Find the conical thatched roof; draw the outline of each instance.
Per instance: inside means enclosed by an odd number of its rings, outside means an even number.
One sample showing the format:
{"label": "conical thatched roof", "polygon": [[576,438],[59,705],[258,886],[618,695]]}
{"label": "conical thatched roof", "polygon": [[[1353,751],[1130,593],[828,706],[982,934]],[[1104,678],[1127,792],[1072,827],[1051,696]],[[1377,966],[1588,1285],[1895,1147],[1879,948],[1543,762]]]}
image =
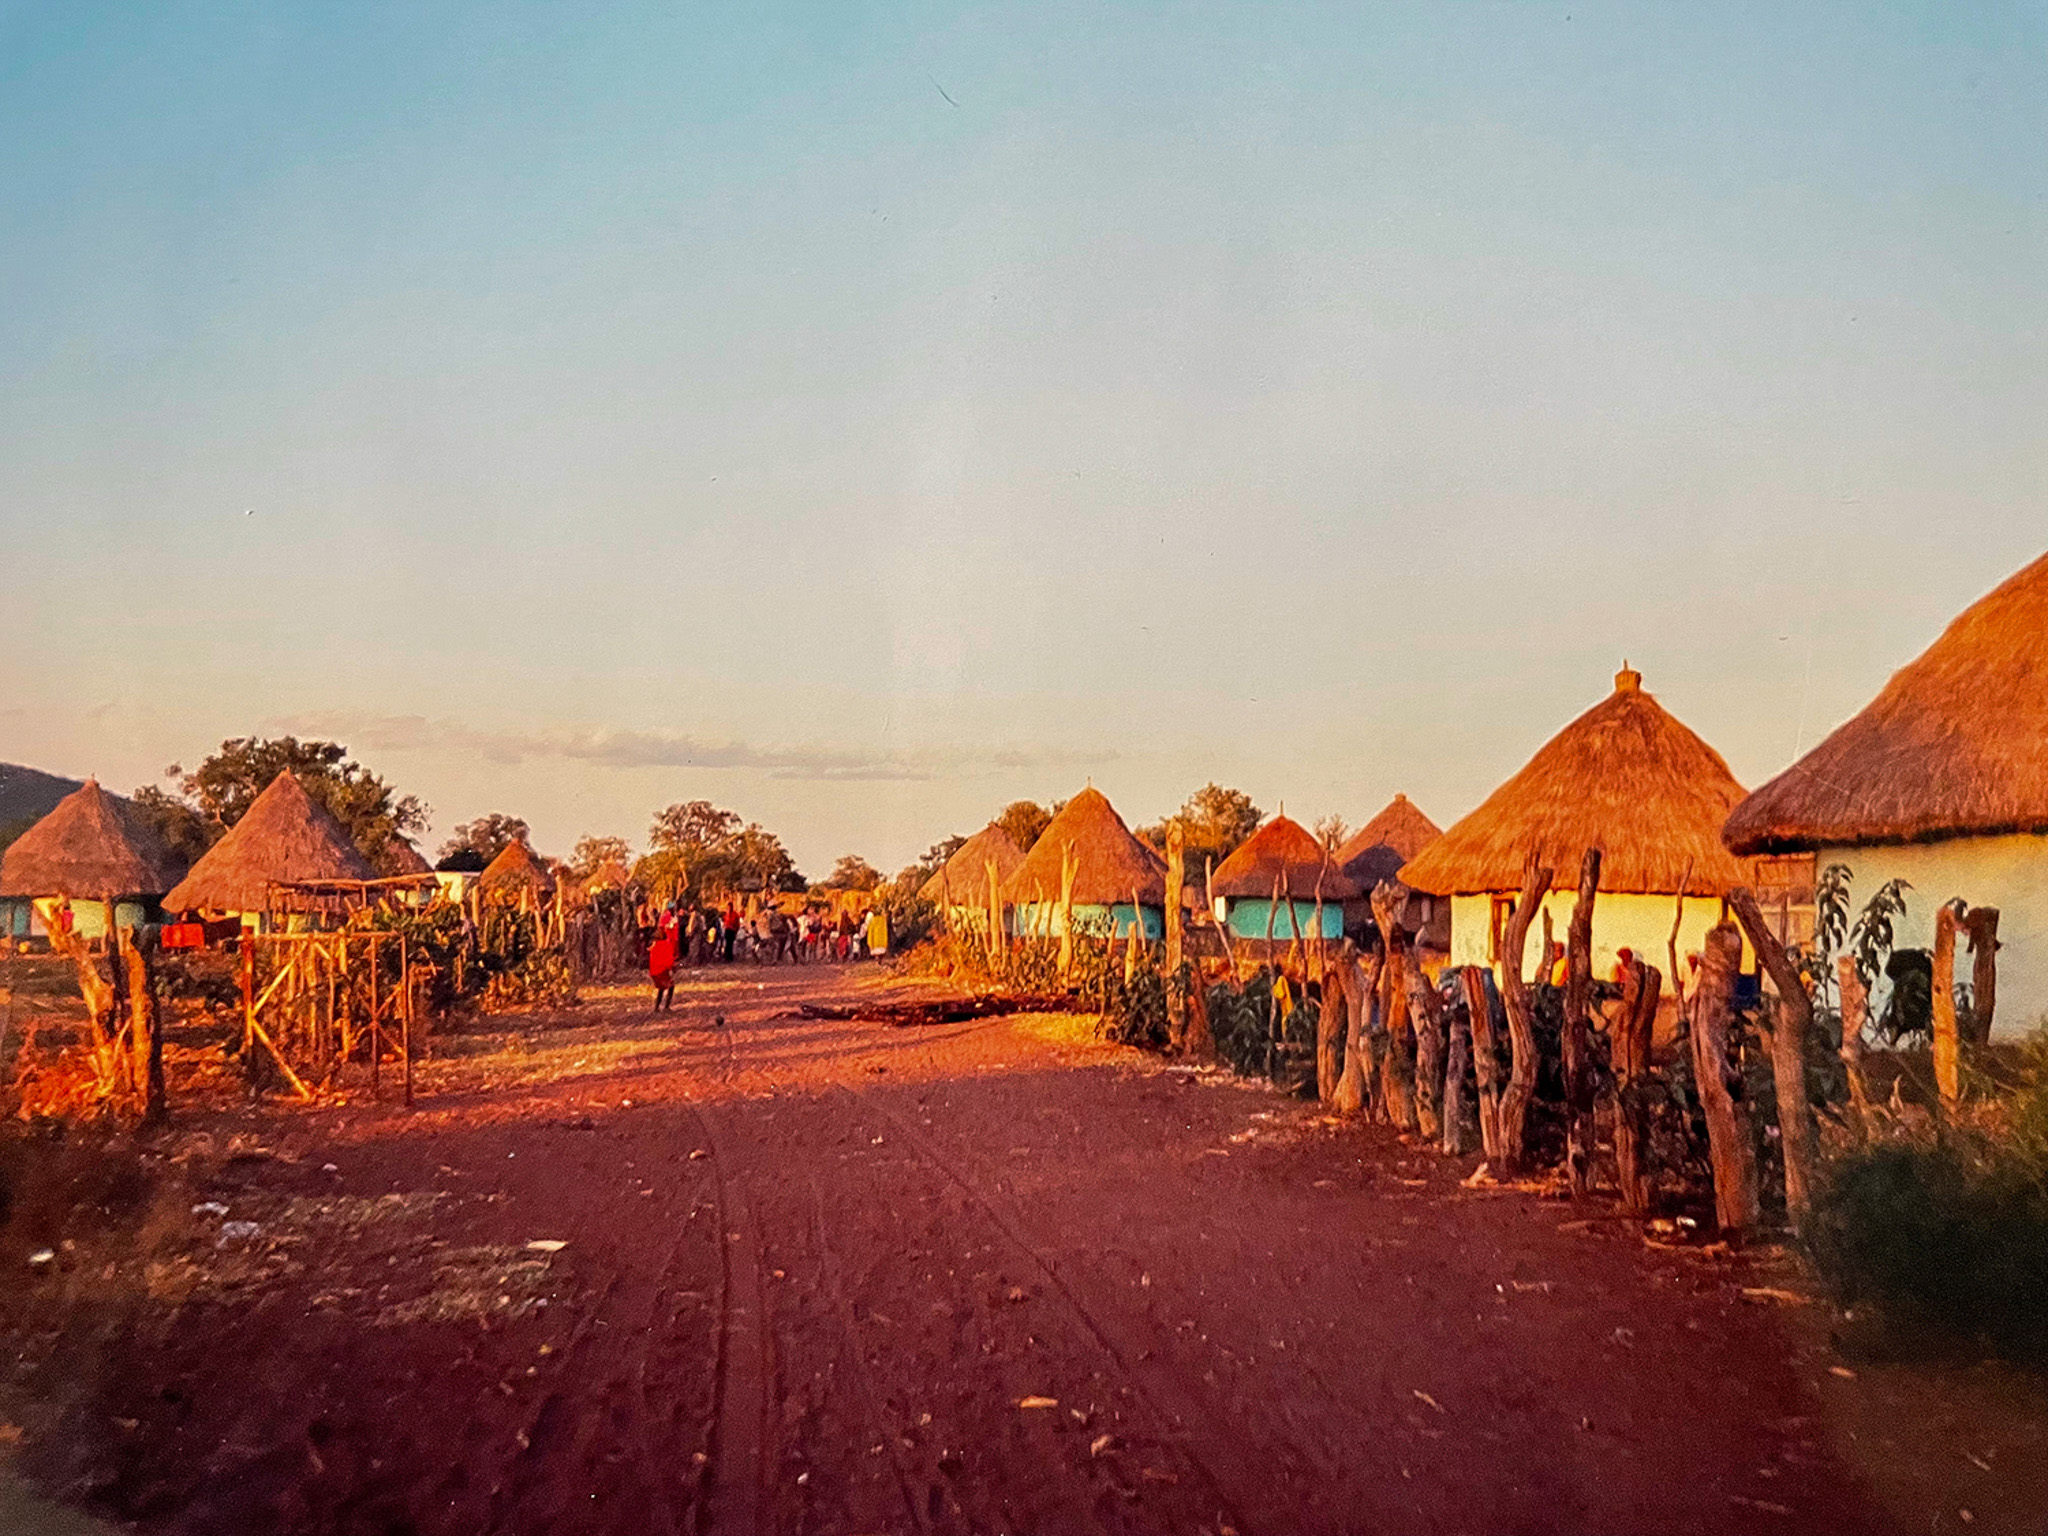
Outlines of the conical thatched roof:
{"label": "conical thatched roof", "polygon": [[194,864],[189,874],[163,898],[168,911],[209,910],[239,912],[267,910],[270,882],[369,880],[376,874],[329,811],[310,796],[290,770],[280,772],[227,834]]}
{"label": "conical thatched roof", "polygon": [[1357,881],[1341,872],[1312,834],[1286,815],[1278,815],[1261,827],[1216,868],[1209,884],[1215,895],[1233,898],[1271,899],[1277,886],[1296,899],[1312,901],[1319,892],[1326,901],[1339,902],[1362,894]]}
{"label": "conical thatched roof", "polygon": [[514,893],[521,889],[529,889],[540,895],[551,895],[555,888],[555,879],[523,839],[516,839],[504,848],[483,872],[478,883],[485,892]]}
{"label": "conical thatched roof", "polygon": [[1026,857],[1003,827],[992,822],[965,842],[919,890],[921,899],[938,905],[950,901],[955,905],[987,905],[988,896],[988,863],[994,859],[999,885],[1011,877]]}
{"label": "conical thatched roof", "polygon": [[1164,900],[1165,862],[1137,839],[1101,792],[1090,785],[1069,801],[1043,832],[1001,892],[1004,900],[1012,902],[1059,901],[1061,893],[1062,850],[1071,845],[1079,859],[1072,898],[1078,905],[1109,906],[1132,901],[1134,892],[1141,904],[1160,905]]}
{"label": "conical thatched roof", "polygon": [[1795,851],[1830,844],[1897,843],[1965,836],[2048,832],[2048,555],[2042,556],[1963,612],[1925,652],[1895,674],[1871,704],[1739,805],[1724,828],[1727,844],[1741,854]]}
{"label": "conical thatched roof", "polygon": [[429,874],[433,868],[408,839],[394,835],[373,863],[379,875],[388,878]]}
{"label": "conical thatched roof", "polygon": [[1405,794],[1397,793],[1394,800],[1337,848],[1333,858],[1340,871],[1358,882],[1362,892],[1370,892],[1382,881],[1396,878],[1401,868],[1444,834]]}
{"label": "conical thatched roof", "polygon": [[181,865],[127,803],[103,790],[95,780],[88,780],[9,846],[0,861],[0,896],[30,897],[59,895],[90,899],[161,895],[177,882]]}
{"label": "conical thatched roof", "polygon": [[1534,850],[1554,869],[1555,888],[1573,888],[1583,852],[1593,845],[1603,849],[1602,891],[1675,894],[1690,865],[1689,894],[1719,895],[1748,877],[1720,840],[1721,825],[1744,793],[1720,755],[1641,690],[1639,674],[1626,669],[1617,675],[1614,694],[1569,724],[1479,807],[1402,868],[1398,879],[1417,890],[1439,895],[1517,890],[1526,856]]}

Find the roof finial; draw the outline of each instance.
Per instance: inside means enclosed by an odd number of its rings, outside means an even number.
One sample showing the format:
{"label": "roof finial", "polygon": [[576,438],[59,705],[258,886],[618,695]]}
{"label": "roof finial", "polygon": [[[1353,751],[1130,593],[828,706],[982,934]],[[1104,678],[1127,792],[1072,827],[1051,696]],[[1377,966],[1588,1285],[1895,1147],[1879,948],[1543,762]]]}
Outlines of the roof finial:
{"label": "roof finial", "polygon": [[1615,676],[1614,681],[1616,693],[1634,693],[1640,691],[1642,678],[1640,672],[1631,668],[1625,657],[1621,669]]}

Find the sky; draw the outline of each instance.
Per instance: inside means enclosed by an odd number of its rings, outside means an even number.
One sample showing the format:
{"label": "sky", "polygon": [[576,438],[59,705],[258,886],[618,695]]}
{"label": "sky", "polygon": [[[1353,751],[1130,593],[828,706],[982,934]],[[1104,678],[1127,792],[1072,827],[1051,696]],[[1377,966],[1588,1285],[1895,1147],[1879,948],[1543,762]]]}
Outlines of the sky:
{"label": "sky", "polygon": [[131,788],[244,733],[329,736],[433,807],[434,833],[491,809],[526,816],[547,853],[591,832],[640,840],[659,805],[708,797],[776,830],[814,877],[850,851],[891,870],[1022,796],[1052,801],[1092,780],[1137,824],[1214,778],[1299,818],[1365,819],[1400,790],[1447,826],[1609,687],[1623,659],[1754,786],[1859,708],[1962,607],[2048,547],[2048,5],[892,5],[412,4],[0,4],[0,758]]}

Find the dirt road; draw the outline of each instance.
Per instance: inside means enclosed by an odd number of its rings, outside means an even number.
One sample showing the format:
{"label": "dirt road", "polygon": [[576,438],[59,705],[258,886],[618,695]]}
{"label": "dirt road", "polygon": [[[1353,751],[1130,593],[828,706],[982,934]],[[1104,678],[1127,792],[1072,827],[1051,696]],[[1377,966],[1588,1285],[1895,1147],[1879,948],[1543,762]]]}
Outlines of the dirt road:
{"label": "dirt road", "polygon": [[[67,1202],[19,1210],[0,1236],[0,1271],[32,1277],[4,1303],[22,1468],[64,1500],[161,1531],[504,1532],[1736,1532],[2038,1529],[2048,1501],[2048,1435],[2037,1384],[2008,1373],[1847,1364],[1829,1347],[1827,1309],[1799,1301],[1784,1273],[1644,1241],[1641,1227],[1524,1193],[1460,1188],[1468,1170],[1265,1091],[1093,1043],[1082,1020],[1004,1017],[912,1029],[791,1017],[796,1002],[868,994],[872,975],[825,969],[692,977],[661,1021],[621,1002],[428,1070],[420,1109],[254,1110],[181,1131],[136,1178],[82,1160]],[[47,1243],[58,1261],[31,1272],[26,1253]]]}

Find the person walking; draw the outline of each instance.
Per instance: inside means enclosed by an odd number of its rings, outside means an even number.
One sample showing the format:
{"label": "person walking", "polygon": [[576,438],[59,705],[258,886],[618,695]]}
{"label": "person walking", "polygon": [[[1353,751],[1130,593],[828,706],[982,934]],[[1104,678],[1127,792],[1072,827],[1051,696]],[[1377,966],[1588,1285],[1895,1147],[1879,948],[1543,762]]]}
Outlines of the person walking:
{"label": "person walking", "polygon": [[728,964],[732,963],[741,921],[741,915],[736,904],[729,898],[722,918],[723,942],[723,961]]}
{"label": "person walking", "polygon": [[675,965],[677,961],[680,930],[673,908],[663,913],[648,951],[649,972],[655,995],[653,1012],[669,1011],[672,1007]]}

